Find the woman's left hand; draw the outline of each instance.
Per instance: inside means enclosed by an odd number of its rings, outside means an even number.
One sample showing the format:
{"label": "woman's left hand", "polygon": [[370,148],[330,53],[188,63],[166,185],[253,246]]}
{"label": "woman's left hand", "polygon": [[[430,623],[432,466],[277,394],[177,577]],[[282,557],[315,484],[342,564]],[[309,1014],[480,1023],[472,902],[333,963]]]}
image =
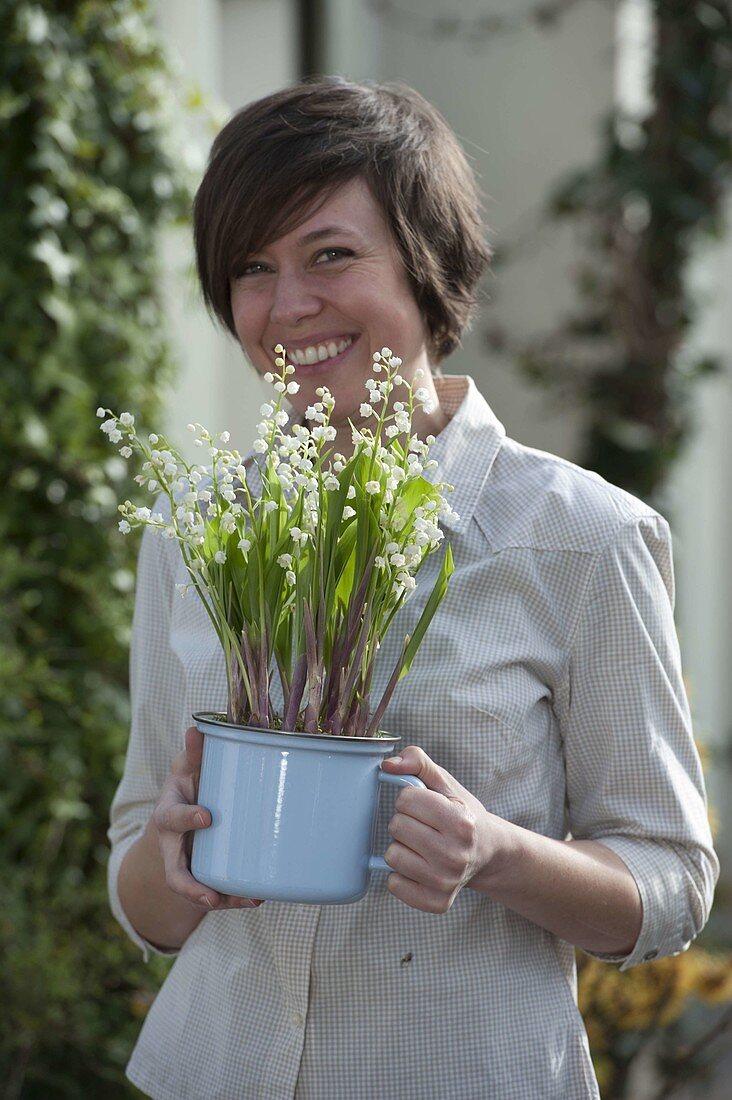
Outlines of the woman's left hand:
{"label": "woman's left hand", "polygon": [[393,841],[385,852],[385,861],[395,870],[388,878],[388,888],[393,895],[409,906],[426,912],[443,913],[448,911],[460,890],[495,857],[500,833],[500,820],[489,813],[482,804],[449,773],[434,762],[418,746],[409,746],[400,752],[401,760],[386,758],[381,765],[384,771],[395,774],[414,774],[424,782],[427,788],[404,787],[398,796],[389,828]]}

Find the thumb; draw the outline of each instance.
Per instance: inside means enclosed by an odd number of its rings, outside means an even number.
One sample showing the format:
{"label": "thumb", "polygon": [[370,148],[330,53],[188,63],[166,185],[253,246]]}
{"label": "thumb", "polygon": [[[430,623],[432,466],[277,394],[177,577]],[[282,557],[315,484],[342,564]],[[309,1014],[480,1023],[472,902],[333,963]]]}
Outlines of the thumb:
{"label": "thumb", "polygon": [[412,745],[404,748],[399,755],[386,758],[382,761],[382,769],[395,774],[409,774],[417,776],[425,785],[429,789],[448,796],[452,796],[458,793],[460,786],[452,776],[433,761],[420,747]]}

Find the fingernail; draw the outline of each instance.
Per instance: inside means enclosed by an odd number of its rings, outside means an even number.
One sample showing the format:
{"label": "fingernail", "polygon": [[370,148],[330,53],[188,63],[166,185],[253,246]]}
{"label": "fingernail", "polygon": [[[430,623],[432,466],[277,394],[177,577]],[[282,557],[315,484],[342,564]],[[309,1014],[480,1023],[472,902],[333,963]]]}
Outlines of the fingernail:
{"label": "fingernail", "polygon": [[401,763],[403,758],[399,755],[395,755],[397,756],[392,756],[387,758],[389,762],[394,763]]}
{"label": "fingernail", "polygon": [[200,812],[196,812],[195,816],[195,820],[199,825],[204,826],[204,821],[202,816]]}
{"label": "fingernail", "polygon": [[211,909],[213,909],[213,903],[207,895],[200,895],[200,899],[202,903],[207,905]]}

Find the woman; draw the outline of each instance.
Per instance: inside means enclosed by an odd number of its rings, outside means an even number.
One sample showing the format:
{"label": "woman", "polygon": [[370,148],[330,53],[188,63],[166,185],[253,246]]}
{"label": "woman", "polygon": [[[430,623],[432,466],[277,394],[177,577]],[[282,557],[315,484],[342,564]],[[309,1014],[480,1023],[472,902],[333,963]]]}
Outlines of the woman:
{"label": "woman", "polygon": [[[435,367],[459,345],[487,258],[473,176],[453,134],[432,107],[410,89],[325,80],[287,89],[237,113],[217,138],[195,205],[196,248],[204,299],[261,374],[271,368],[274,345],[285,344],[301,387],[293,402],[300,415],[326,384],[336,398],[336,451],[348,453],[375,351],[386,345],[401,356],[406,378],[421,370],[432,401],[413,424],[419,436],[436,435],[431,454],[455,490],[444,526],[457,564],[449,590],[411,671],[389,706],[388,727],[406,746],[384,769],[420,775],[427,788],[403,790],[390,808],[384,796],[377,841],[393,871],[355,905],[318,907],[225,897],[193,880],[188,863],[192,831],[210,825],[210,814],[196,800],[202,741],[188,716],[227,693],[216,637],[198,601],[174,601],[174,584],[185,579],[177,546],[145,535],[141,552],[132,653],[133,724],[125,774],[112,807],[110,893],[115,914],[141,950],[179,956],[146,1020],[127,1072],[153,1098],[435,1099],[568,1100],[599,1096],[575,996],[574,945],[624,967],[685,949],[706,922],[718,869],[706,818],[703,780],[692,738],[672,614],[673,584],[668,526],[654,510],[593,474],[509,440],[469,377],[440,377]],[[431,583],[427,575],[383,645],[381,677],[393,667],[399,641],[415,622]]]}

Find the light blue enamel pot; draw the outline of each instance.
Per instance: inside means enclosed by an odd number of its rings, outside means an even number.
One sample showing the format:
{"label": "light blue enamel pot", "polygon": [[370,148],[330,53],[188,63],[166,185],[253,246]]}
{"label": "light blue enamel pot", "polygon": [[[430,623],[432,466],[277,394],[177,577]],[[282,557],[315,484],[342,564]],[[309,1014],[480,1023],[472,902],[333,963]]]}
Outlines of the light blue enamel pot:
{"label": "light blue enamel pot", "polygon": [[368,890],[370,871],[391,872],[383,857],[372,852],[381,784],[424,787],[416,776],[387,774],[380,769],[382,759],[393,752],[400,738],[387,735],[377,738],[338,737],[262,730],[229,724],[211,712],[193,715],[197,727],[205,736],[197,802],[211,812],[212,826],[194,833],[191,868],[197,881],[228,894],[272,900],[319,904],[339,904],[358,901]]}

